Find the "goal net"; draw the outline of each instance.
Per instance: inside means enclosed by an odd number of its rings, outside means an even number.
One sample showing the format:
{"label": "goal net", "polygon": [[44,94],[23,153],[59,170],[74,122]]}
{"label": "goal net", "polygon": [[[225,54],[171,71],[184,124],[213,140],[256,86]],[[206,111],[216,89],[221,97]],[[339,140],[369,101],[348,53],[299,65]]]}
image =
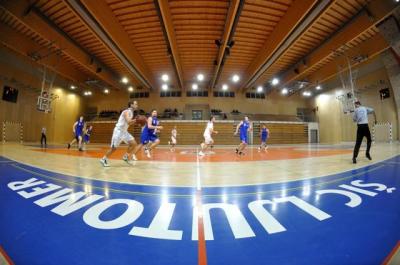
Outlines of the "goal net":
{"label": "goal net", "polygon": [[23,127],[21,123],[19,122],[11,122],[5,121],[7,122],[3,122],[2,131],[2,141],[5,142],[18,142],[22,143],[23,141]]}
{"label": "goal net", "polygon": [[372,138],[373,142],[391,142],[393,141],[392,130],[392,123],[388,122],[382,122],[374,125],[372,129]]}

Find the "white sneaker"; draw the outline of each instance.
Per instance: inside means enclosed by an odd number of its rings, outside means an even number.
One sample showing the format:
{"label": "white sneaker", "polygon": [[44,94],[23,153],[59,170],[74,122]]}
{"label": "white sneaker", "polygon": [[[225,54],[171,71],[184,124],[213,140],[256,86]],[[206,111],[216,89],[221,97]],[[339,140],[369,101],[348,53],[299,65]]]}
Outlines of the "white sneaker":
{"label": "white sneaker", "polygon": [[124,160],[127,164],[131,165],[131,161],[129,159],[127,155],[124,155],[122,159],[123,159],[123,162]]}
{"label": "white sneaker", "polygon": [[138,160],[135,154],[132,154],[132,160],[134,161],[138,161]]}
{"label": "white sneaker", "polygon": [[198,154],[198,155],[203,156],[206,154],[204,152],[200,151]]}
{"label": "white sneaker", "polygon": [[146,149],[148,150],[145,150],[145,153],[148,158],[151,158],[151,155],[150,150]]}
{"label": "white sneaker", "polygon": [[102,167],[109,167],[109,165],[107,161],[107,159],[102,159],[104,158],[100,159],[100,163],[104,166]]}

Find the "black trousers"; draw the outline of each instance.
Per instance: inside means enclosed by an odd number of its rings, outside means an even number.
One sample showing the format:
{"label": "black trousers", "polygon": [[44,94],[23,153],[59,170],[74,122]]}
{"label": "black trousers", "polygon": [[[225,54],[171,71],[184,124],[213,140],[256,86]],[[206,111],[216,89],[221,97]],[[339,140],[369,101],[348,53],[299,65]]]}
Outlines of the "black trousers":
{"label": "black trousers", "polygon": [[47,139],[45,134],[43,133],[42,132],[41,139],[41,144],[43,147],[43,143],[44,141],[44,145],[47,146]]}
{"label": "black trousers", "polygon": [[358,124],[357,133],[357,137],[355,147],[354,146],[353,158],[357,158],[362,141],[364,136],[367,138],[367,144],[366,155],[369,154],[371,146],[372,141],[371,138],[370,130],[369,129],[368,124]]}

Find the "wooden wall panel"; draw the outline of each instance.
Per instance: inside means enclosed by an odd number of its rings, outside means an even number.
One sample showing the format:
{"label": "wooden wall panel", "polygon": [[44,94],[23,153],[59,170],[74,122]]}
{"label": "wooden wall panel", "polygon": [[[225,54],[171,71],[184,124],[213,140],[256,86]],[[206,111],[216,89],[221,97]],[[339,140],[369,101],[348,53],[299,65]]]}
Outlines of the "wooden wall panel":
{"label": "wooden wall panel", "polygon": [[[8,64],[0,59],[0,71],[2,78],[0,81],[0,93],[2,96],[4,84],[19,89],[19,93],[17,103],[8,102],[0,99],[0,124],[5,121],[21,122],[24,128],[24,141],[40,142],[41,128],[46,126],[48,142],[59,143],[66,143],[72,139],[72,127],[78,116],[84,113],[85,109],[84,99],[80,95],[73,93],[61,86],[55,85],[52,91],[60,97],[53,104],[53,112],[46,114],[36,110],[36,104],[39,91],[27,88],[23,88],[22,84],[31,86],[39,89],[41,86],[41,81],[38,77],[31,75],[32,69],[25,67],[23,63],[20,63],[20,68],[15,68],[12,64]],[[22,60],[21,56],[16,56],[15,60]],[[32,65],[32,67],[37,67],[37,65]],[[8,80],[4,80],[5,76]]]}

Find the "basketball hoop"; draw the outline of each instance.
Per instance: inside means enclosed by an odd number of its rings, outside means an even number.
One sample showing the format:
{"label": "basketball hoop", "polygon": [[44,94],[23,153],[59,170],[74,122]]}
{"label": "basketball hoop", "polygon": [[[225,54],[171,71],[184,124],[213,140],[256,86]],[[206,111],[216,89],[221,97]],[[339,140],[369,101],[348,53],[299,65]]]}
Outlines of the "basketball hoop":
{"label": "basketball hoop", "polygon": [[356,84],[358,71],[353,69],[350,58],[347,56],[346,51],[349,47],[345,46],[339,49],[339,50],[335,52],[337,69],[337,74],[341,82],[342,88],[344,93],[335,97],[341,102],[343,113],[346,114],[354,112],[355,107],[354,102],[360,98],[360,91],[356,89]]}
{"label": "basketball hoop", "polygon": [[[57,75],[57,73],[54,69],[56,68],[60,61],[61,54],[61,50],[57,49],[55,52],[51,51],[44,56],[47,57],[53,54],[57,55],[56,56],[56,64],[54,65],[52,70],[45,65],[43,65],[43,69],[41,69],[42,73],[42,81],[41,90],[37,100],[37,110],[47,113],[51,112],[51,103],[56,99],[58,99],[58,95],[52,93],[53,85]],[[34,53],[35,57],[37,57],[39,61],[43,58],[39,52]],[[50,45],[48,48],[50,49]]]}

